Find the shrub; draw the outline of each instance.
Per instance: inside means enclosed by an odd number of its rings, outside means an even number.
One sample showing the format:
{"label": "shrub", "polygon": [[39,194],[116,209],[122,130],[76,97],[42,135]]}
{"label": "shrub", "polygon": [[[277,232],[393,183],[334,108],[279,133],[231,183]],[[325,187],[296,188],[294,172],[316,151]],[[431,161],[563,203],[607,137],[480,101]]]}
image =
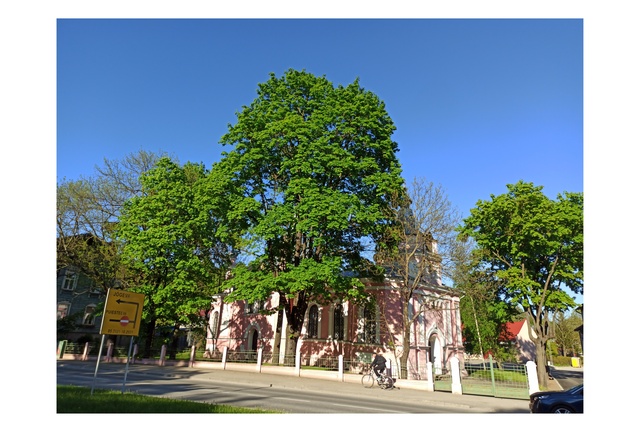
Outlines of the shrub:
{"label": "shrub", "polygon": [[571,357],[561,356],[554,356],[552,359],[552,364],[555,366],[560,366],[564,367],[567,366],[571,366]]}

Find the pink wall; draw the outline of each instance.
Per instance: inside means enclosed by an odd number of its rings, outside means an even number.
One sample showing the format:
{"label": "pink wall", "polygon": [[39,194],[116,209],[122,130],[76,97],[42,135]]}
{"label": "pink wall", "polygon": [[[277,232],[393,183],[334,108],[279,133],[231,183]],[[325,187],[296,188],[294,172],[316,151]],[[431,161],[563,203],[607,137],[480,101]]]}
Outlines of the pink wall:
{"label": "pink wall", "polygon": [[[401,298],[398,291],[393,289],[391,282],[387,281],[383,284],[368,284],[367,289],[376,296],[379,310],[379,343],[371,344],[360,341],[358,335],[359,308],[352,304],[345,304],[348,313],[345,322],[346,332],[344,340],[333,340],[332,335],[333,306],[329,305],[319,306],[319,333],[317,339],[309,339],[302,335],[300,349],[303,358],[331,357],[344,356],[345,361],[359,361],[368,362],[371,352],[380,351],[389,359],[396,357],[390,345],[402,346],[402,307]],[[432,297],[437,299],[434,306],[425,311],[421,320],[413,323],[412,330],[414,336],[409,358],[410,378],[423,375],[428,357],[431,361],[438,359],[445,365],[452,356],[458,356],[460,361],[464,361],[463,350],[461,344],[459,314],[457,310],[458,298],[441,289],[434,289],[428,292]],[[212,305],[212,310],[220,313],[220,333],[215,342],[211,337],[208,341],[208,347],[215,347],[220,351],[227,345],[230,350],[251,351],[249,332],[251,328],[257,329],[260,339],[257,344],[257,348],[262,348],[264,353],[272,353],[276,341],[274,340],[277,314],[265,316],[258,314],[246,314],[244,302],[236,302],[231,304],[218,301]],[[439,349],[439,353],[434,353],[433,349]],[[304,329],[308,322],[308,313]]]}

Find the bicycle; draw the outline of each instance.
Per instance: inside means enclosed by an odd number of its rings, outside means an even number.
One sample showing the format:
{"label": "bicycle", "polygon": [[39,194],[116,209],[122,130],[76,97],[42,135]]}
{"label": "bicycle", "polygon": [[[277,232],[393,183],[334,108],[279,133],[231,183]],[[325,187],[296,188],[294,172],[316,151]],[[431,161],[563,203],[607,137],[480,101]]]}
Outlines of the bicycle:
{"label": "bicycle", "polygon": [[361,380],[362,384],[365,388],[369,388],[373,387],[374,383],[377,383],[380,388],[385,389],[390,389],[394,388],[394,381],[391,377],[384,373],[379,376],[374,373],[373,369],[369,369],[367,373],[363,375]]}

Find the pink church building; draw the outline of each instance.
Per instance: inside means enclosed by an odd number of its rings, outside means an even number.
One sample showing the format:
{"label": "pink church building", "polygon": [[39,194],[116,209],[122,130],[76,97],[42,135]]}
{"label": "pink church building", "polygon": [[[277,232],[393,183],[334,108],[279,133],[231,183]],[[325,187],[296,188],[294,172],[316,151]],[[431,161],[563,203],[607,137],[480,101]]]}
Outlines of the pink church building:
{"label": "pink church building", "polygon": [[[357,371],[370,362],[372,353],[379,352],[385,356],[394,376],[417,380],[426,379],[427,362],[431,363],[434,375],[445,374],[449,368],[448,363],[455,356],[463,365],[464,359],[458,296],[438,279],[415,290],[409,304],[409,313],[418,315],[411,323],[409,351],[405,376],[399,374],[403,340],[402,307],[397,280],[387,278],[380,282],[364,281],[368,291],[375,299],[375,307],[364,307],[348,302],[329,304],[310,303],[305,314],[304,325],[296,347],[304,366],[328,366],[342,355],[346,370]],[[279,303],[278,294],[274,294],[263,304],[248,304],[242,301],[229,303],[224,301],[224,293],[213,298],[209,313],[206,350],[212,356],[218,355],[226,348],[232,353],[249,357],[254,356],[260,351],[263,363],[282,364],[291,364],[292,359],[285,358],[286,327],[286,313],[263,314],[259,311],[271,310]]]}

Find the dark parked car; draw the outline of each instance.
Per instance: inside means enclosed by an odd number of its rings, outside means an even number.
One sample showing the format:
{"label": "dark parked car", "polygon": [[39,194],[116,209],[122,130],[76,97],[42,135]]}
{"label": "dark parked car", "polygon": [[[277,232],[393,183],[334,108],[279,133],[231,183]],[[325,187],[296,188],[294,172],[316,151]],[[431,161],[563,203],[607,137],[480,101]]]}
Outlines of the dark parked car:
{"label": "dark parked car", "polygon": [[530,400],[529,407],[531,413],[583,413],[583,383],[565,391],[551,391],[537,392],[530,395]]}

